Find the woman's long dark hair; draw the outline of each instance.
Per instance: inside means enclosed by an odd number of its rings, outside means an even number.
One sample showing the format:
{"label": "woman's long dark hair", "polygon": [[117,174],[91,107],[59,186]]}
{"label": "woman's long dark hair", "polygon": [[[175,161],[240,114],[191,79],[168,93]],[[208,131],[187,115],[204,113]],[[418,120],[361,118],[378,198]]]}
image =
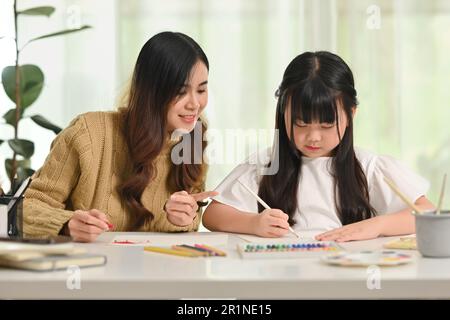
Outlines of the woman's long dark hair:
{"label": "woman's long dark hair", "polygon": [[[329,52],[322,51],[318,52],[306,52],[296,57],[288,66],[284,74],[282,82],[276,94],[278,98],[275,127],[279,133],[279,141],[274,141],[274,153],[279,155],[279,171],[273,175],[264,175],[260,183],[259,192],[260,197],[265,200],[270,207],[280,209],[289,215],[289,224],[295,224],[293,217],[301,197],[297,200],[297,193],[302,164],[301,152],[296,148],[293,130],[296,121],[301,120],[307,124],[317,120],[321,123],[338,123],[338,103],[342,106],[348,120],[348,126],[342,138],[339,133],[339,128],[336,124],[340,142],[333,152],[331,172],[334,178],[335,202],[339,217],[343,225],[353,223],[373,216],[375,211],[370,204],[367,180],[360,163],[356,157],[353,145],[353,131],[352,108],[357,106],[357,101],[353,75],[347,64],[338,56]],[[286,133],[285,114],[288,105],[292,106],[290,112],[290,135]],[[260,212],[265,208],[259,205]]]}
{"label": "woman's long dark hair", "polygon": [[[168,139],[167,126],[167,115],[169,106],[179,93],[188,78],[193,67],[198,61],[203,62],[209,71],[209,64],[207,58],[201,47],[192,39],[183,33],[163,32],[154,36],[146,42],[139,54],[134,70],[125,108],[119,109],[123,116],[123,131],[127,144],[133,168],[131,173],[118,187],[118,191],[125,201],[129,208],[135,224],[128,226],[132,229],[137,229],[147,221],[153,219],[153,214],[142,205],[141,197],[145,189],[155,175],[154,161],[160,153]],[[203,161],[199,165],[192,160],[190,163],[172,164],[168,178],[166,182],[168,189],[172,192],[183,190],[192,191],[200,191],[203,187],[206,168]],[[206,130],[206,124],[201,120],[202,130],[202,137]],[[194,143],[193,130],[191,136],[192,149]],[[206,142],[202,139],[202,149],[206,148]]]}

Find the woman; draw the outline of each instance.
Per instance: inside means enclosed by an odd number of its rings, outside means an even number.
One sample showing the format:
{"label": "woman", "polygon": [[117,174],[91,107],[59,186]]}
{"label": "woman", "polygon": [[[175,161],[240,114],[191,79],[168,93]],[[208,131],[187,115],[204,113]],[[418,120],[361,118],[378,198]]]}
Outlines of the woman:
{"label": "woman", "polygon": [[[195,126],[200,126],[205,133],[206,126],[199,118],[207,103],[208,97],[207,85],[209,64],[205,53],[193,39],[181,33],[163,32],[152,37],[142,48],[136,63],[130,88],[126,100],[126,105],[115,112],[91,112],[79,116],[53,140],[51,151],[42,167],[35,174],[33,181],[25,195],[24,208],[24,234],[28,237],[39,237],[61,234],[70,235],[75,241],[86,242],[94,241],[103,231],[153,231],[162,232],[193,231],[198,229],[201,214],[198,202],[217,194],[216,192],[203,192],[207,165],[190,161],[172,162],[171,151],[174,146],[184,142],[180,139],[173,141],[170,136],[180,130],[190,137],[191,149],[195,146],[193,131]],[[202,152],[207,144],[202,140],[198,151]]]}

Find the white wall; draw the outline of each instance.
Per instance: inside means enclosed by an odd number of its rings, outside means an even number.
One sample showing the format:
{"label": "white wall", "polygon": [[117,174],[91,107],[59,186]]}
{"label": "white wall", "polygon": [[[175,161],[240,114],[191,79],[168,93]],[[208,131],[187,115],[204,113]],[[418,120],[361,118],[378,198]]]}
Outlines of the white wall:
{"label": "white wall", "polygon": [[[78,114],[89,111],[113,109],[118,91],[117,79],[116,16],[116,0],[78,1],[61,1],[39,2],[28,0],[20,0],[19,10],[41,5],[51,5],[57,8],[50,18],[42,16],[19,16],[19,38],[22,45],[27,40],[41,35],[58,31],[80,24],[92,24],[93,28],[81,32],[37,41],[28,45],[20,55],[20,64],[37,64],[45,74],[45,84],[41,94],[37,101],[27,109],[25,116],[40,114],[59,126],[64,128]],[[40,167],[47,156],[54,133],[38,126],[30,119],[24,119],[19,125],[19,138],[32,140],[35,144],[35,153],[32,159],[32,166],[35,170]],[[13,37],[12,0],[1,2],[0,35],[5,34]],[[0,68],[14,64],[14,51],[10,52],[14,42],[0,39],[2,52],[0,58]],[[0,145],[0,176],[4,182],[3,186],[6,191],[9,187],[4,167],[4,159],[13,155],[7,144]],[[12,102],[7,98],[2,88],[0,92],[0,111],[2,115],[13,106]],[[13,137],[12,126],[0,125],[0,138],[6,140]]]}
{"label": "white wall", "polygon": [[[80,33],[33,43],[24,52],[22,62],[39,64],[46,76],[45,86],[41,97],[29,110],[29,114],[40,113],[64,128],[76,114],[88,111],[111,109],[124,83],[128,80],[141,47],[152,35],[164,30],[184,32],[197,40],[204,49],[210,60],[210,101],[206,111],[211,127],[222,131],[231,128],[273,129],[275,102],[274,94],[286,66],[294,56],[304,51],[331,50],[343,57],[353,70],[360,103],[355,125],[355,140],[358,145],[378,153],[390,154],[398,158],[432,182],[431,199],[436,201],[443,172],[450,171],[450,132],[448,128],[450,92],[448,88],[450,69],[450,0],[379,0],[375,2],[371,0],[170,0],[44,0],[40,1],[20,0],[20,7],[25,8],[37,5],[55,5],[57,10],[51,18],[39,17],[25,17],[20,25],[21,37],[26,38],[62,29],[67,23],[77,20],[66,11],[73,6],[80,7],[82,24],[91,24],[94,28]],[[36,141],[36,153],[33,159],[33,167],[37,168],[43,163],[54,135],[25,119],[19,136]],[[208,176],[207,187],[214,187],[232,168],[233,164],[212,165]],[[11,23],[6,13],[11,6],[12,0],[0,0],[0,36],[12,33]],[[7,39],[0,41],[0,67],[13,63]],[[380,28],[369,28],[367,23],[373,13],[366,11],[373,5],[380,9]],[[0,148],[0,175],[4,177],[3,159],[11,153],[4,143]],[[0,115],[12,107],[0,89]],[[11,128],[0,124],[0,139],[11,138]],[[450,197],[446,197],[446,207],[450,206]]]}

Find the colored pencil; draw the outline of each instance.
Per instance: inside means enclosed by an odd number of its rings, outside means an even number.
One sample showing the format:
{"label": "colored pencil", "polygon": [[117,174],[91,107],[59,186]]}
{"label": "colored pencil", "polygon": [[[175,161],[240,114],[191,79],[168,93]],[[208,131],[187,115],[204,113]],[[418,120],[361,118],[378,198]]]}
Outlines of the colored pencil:
{"label": "colored pencil", "polygon": [[216,248],[202,244],[202,245],[197,244],[194,246],[201,248],[205,248],[203,249],[209,250],[215,254],[215,255],[220,256],[226,256],[226,252],[220,250]]}
{"label": "colored pencil", "polygon": [[157,247],[149,246],[145,246],[144,249],[146,251],[161,253],[166,254],[182,256],[189,257],[197,257],[201,256],[199,254],[185,251],[171,249],[169,248]]}
{"label": "colored pencil", "polygon": [[194,254],[198,256],[209,256],[209,253],[204,251],[202,251],[189,247],[188,247],[185,245],[174,245],[171,247],[173,250],[187,252]]}
{"label": "colored pencil", "polygon": [[216,255],[215,252],[212,251],[200,246],[196,245],[192,246],[188,245],[180,245],[183,247],[190,248],[194,250],[196,250],[203,253],[207,253],[208,256],[214,256]]}

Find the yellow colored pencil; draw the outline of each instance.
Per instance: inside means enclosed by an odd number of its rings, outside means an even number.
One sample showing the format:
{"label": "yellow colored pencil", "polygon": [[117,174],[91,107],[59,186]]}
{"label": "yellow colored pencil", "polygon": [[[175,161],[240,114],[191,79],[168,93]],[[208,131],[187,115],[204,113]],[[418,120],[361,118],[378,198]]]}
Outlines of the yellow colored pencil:
{"label": "yellow colored pencil", "polygon": [[206,252],[203,252],[199,250],[192,249],[187,247],[177,245],[173,245],[172,248],[172,249],[177,251],[188,252],[193,254],[197,256],[208,256],[210,255]]}
{"label": "yellow colored pencil", "polygon": [[180,256],[193,257],[199,257],[200,255],[198,254],[186,251],[172,249],[170,248],[157,247],[149,246],[145,246],[144,249],[146,251],[161,253],[166,254],[176,255]]}

